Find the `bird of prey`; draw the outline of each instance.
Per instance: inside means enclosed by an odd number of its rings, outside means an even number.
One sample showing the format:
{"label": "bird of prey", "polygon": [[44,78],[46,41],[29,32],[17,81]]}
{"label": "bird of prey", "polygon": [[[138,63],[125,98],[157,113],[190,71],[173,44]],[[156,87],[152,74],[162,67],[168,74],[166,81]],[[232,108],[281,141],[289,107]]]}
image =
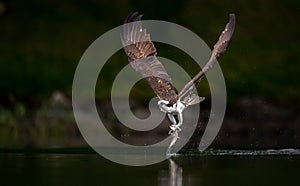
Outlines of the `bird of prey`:
{"label": "bird of prey", "polygon": [[229,43],[235,28],[235,14],[229,14],[229,21],[220,35],[218,41],[214,46],[212,52],[211,57],[201,71],[196,74],[183,88],[179,93],[172,83],[171,79],[160,61],[156,58],[157,51],[153,43],[150,39],[150,35],[146,31],[146,29],[142,27],[141,22],[142,15],[136,12],[127,16],[122,22],[120,37],[126,55],[130,64],[135,70],[141,74],[151,87],[159,99],[158,104],[159,108],[168,115],[171,122],[169,135],[170,133],[173,137],[169,149],[173,146],[178,138],[178,133],[183,122],[182,112],[186,108],[191,105],[197,104],[204,100],[204,98],[197,95],[196,87],[202,78],[209,69],[213,67],[219,57],[226,49]]}

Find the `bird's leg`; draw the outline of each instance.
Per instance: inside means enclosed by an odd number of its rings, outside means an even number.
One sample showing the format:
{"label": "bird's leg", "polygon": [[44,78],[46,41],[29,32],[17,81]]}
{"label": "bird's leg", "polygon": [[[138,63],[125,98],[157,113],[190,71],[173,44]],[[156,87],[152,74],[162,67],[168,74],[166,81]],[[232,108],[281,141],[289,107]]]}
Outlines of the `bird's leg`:
{"label": "bird's leg", "polygon": [[168,117],[171,122],[169,134],[173,135],[179,131],[181,131],[180,127],[183,123],[183,119],[182,112],[186,107],[179,99],[174,105],[170,106],[168,106],[169,102],[164,100],[162,100],[158,101],[158,105],[161,110],[162,111],[166,113],[167,113]]}
{"label": "bird's leg", "polygon": [[176,114],[178,121],[179,122],[171,122],[173,123],[170,127],[171,130],[174,131],[181,131],[180,127],[183,123],[183,121],[182,112],[177,112]]}
{"label": "bird's leg", "polygon": [[178,122],[174,122],[173,125],[170,126],[171,130],[175,131],[176,130],[181,131],[180,127],[183,123],[183,118],[182,113],[183,111],[186,107],[187,106],[183,104],[180,100],[180,99],[176,102],[175,106],[175,110],[176,110],[173,114],[173,118],[175,114],[177,117]]}
{"label": "bird's leg", "polygon": [[[174,136],[175,132],[180,131],[180,130],[181,129],[174,126],[178,125],[178,117],[176,112],[171,112],[173,113],[169,113],[167,114],[169,119],[170,120],[172,124],[169,126],[171,130],[170,129],[169,134]],[[175,115],[177,117],[177,121],[175,117]]]}
{"label": "bird's leg", "polygon": [[168,114],[168,117],[172,124],[176,124],[177,122],[173,114],[169,114],[168,112],[167,116]]}
{"label": "bird's leg", "polygon": [[172,124],[169,126],[170,128],[169,134],[173,136],[173,137],[167,151],[167,155],[170,151],[172,147],[176,142],[179,137],[178,132],[181,131],[180,127],[183,123],[183,118],[182,114],[183,110],[188,106],[184,104],[183,104],[179,98],[178,101],[174,104],[172,106],[168,106],[169,102],[164,100],[162,100],[158,101],[158,105],[161,111],[165,113],[167,113],[168,117]]}

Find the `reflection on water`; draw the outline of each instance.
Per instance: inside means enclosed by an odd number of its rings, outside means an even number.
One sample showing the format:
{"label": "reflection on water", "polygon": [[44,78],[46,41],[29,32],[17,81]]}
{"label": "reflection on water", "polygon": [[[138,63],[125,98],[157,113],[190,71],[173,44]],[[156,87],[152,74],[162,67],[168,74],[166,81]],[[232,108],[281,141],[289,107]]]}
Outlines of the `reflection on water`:
{"label": "reflection on water", "polygon": [[297,185],[299,174],[300,161],[299,150],[291,149],[285,149],[281,150],[271,150],[255,152],[245,151],[230,151],[220,150],[208,151],[207,154],[178,155],[170,159],[154,165],[138,167],[134,167],[126,166],[114,163],[103,158],[97,154],[34,154],[12,153],[0,153],[0,185],[101,185],[109,185],[152,186],[156,185],[165,186],[165,185],[172,186],[189,185],[193,186],[212,185],[232,186],[237,185]]}
{"label": "reflection on water", "polygon": [[[163,171],[163,174],[159,174],[158,179],[158,185],[161,186],[182,186],[182,175],[183,171],[182,168],[171,159],[169,159],[169,168],[168,172]],[[164,174],[167,173],[169,174]]]}

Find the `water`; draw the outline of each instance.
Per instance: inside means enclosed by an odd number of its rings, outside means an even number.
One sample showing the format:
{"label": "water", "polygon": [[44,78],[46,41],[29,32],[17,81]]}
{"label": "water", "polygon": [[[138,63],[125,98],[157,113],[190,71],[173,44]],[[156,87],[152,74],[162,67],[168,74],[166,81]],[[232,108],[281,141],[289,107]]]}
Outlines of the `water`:
{"label": "water", "polygon": [[160,163],[153,165],[141,167],[131,167],[117,164],[109,161],[96,154],[71,154],[41,153],[30,154],[18,153],[0,153],[0,185],[123,185],[153,186],[158,185],[195,185],[199,186],[204,185],[220,185],[224,186],[243,185],[296,185],[299,179],[300,157],[300,150],[296,149],[288,149],[274,150],[269,150],[252,151],[234,150],[209,150],[202,154],[176,155],[170,159]]}

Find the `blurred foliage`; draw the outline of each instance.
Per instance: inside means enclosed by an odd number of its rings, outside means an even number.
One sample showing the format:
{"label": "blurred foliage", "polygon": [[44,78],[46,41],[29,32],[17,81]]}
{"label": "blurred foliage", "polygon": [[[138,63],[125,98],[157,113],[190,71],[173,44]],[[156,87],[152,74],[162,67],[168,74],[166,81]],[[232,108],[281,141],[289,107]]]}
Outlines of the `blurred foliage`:
{"label": "blurred foliage", "polygon": [[[77,0],[43,1],[34,0],[26,1],[16,0],[14,1],[0,1],[0,102],[3,106],[10,103],[15,103],[11,98],[27,105],[40,105],[54,90],[63,90],[70,98],[73,75],[81,56],[89,45],[102,34],[114,27],[118,26],[121,19],[133,11],[138,11],[144,14],[144,19],[156,19],[174,22],[188,28],[197,34],[207,42],[209,46],[213,45],[228,19],[228,13],[235,12],[237,19],[236,30],[228,50],[219,60],[227,83],[229,102],[234,103],[237,98],[243,95],[252,96],[262,96],[272,101],[296,106],[300,99],[299,84],[296,76],[300,73],[298,49],[299,37],[300,3],[296,0],[283,1],[275,0],[216,1],[200,1],[196,0],[186,1],[158,1],[148,0],[144,1],[124,0],[120,1],[98,0],[81,1]],[[96,93],[98,99],[107,99],[110,95],[108,91],[114,76],[122,66],[127,63],[126,58],[121,52],[112,57],[109,63],[101,73],[102,81],[98,83],[101,88],[97,88]],[[184,67],[192,76],[199,70],[188,56],[181,55],[177,56],[177,50],[169,49],[158,50],[159,55],[170,57]],[[134,96],[138,99],[154,96],[150,89],[143,89],[148,86],[141,83]],[[205,95],[209,95],[208,86],[202,86],[198,89]],[[22,108],[16,108],[22,113]]]}
{"label": "blurred foliage", "polygon": [[0,106],[0,148],[25,148],[30,149],[38,147],[52,147],[64,146],[81,145],[83,141],[80,137],[71,109],[59,104],[53,105],[48,103],[44,103],[36,110],[30,110],[26,109],[25,104],[15,103],[14,108],[10,109],[4,108]]}

